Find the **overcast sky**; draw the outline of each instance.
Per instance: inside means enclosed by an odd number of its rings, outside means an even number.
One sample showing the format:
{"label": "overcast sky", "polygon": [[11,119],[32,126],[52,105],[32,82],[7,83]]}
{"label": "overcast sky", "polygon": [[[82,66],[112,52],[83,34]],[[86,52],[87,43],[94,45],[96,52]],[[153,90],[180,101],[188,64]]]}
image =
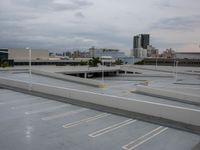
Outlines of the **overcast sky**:
{"label": "overcast sky", "polygon": [[101,48],[117,48],[128,53],[133,46],[132,41],[133,35],[141,33],[149,33],[151,36],[151,44],[161,50],[163,50],[170,47],[178,51],[200,51],[200,0],[0,0],[0,47],[15,48],[15,47],[20,48],[28,47],[37,48],[42,48],[61,51],[66,49],[79,48],[87,48],[94,46]]}

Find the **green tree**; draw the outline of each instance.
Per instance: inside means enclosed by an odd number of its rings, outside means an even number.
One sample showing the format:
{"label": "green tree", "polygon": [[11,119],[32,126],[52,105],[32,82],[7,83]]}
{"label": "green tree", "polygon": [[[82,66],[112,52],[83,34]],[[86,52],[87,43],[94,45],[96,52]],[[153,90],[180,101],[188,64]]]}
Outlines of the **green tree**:
{"label": "green tree", "polygon": [[140,61],[135,63],[137,65],[144,65],[144,60]]}
{"label": "green tree", "polygon": [[123,61],[118,58],[115,62],[116,65],[122,65],[123,63]]}
{"label": "green tree", "polygon": [[80,65],[83,66],[88,64],[88,62],[86,61],[81,60]]}
{"label": "green tree", "polygon": [[9,65],[8,61],[4,59],[0,59],[0,67],[6,68],[4,67],[9,67]]}
{"label": "green tree", "polygon": [[100,61],[99,57],[95,57],[97,58],[93,57],[92,59],[90,59],[88,63],[90,67],[97,67],[97,64],[102,62]]}

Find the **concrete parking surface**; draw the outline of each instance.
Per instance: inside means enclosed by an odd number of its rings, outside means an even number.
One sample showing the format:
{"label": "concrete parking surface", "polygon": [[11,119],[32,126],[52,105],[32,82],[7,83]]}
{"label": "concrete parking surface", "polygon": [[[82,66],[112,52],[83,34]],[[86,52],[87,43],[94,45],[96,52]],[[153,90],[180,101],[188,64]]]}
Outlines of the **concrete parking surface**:
{"label": "concrete parking surface", "polygon": [[189,150],[195,147],[200,141],[200,135],[195,134],[158,125],[111,114],[77,106],[60,102],[54,100],[30,95],[5,89],[0,89],[0,149],[5,150],[34,150],[38,149],[47,150],[124,150]]}

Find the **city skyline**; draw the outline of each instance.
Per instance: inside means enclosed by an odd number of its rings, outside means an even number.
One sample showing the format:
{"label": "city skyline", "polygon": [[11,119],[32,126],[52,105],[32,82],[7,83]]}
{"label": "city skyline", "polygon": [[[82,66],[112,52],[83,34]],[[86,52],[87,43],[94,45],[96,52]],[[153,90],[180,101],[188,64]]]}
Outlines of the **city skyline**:
{"label": "city skyline", "polygon": [[140,1],[127,0],[126,2],[122,1],[88,0],[47,0],[43,1],[19,0],[2,0],[0,3],[0,35],[0,47],[25,47],[29,46],[34,48],[57,49],[63,50],[77,48],[89,48],[94,45],[95,47],[116,48],[129,53],[132,48],[132,36],[139,34],[146,33],[151,35],[151,44],[153,45],[162,51],[168,48],[172,48],[178,51],[189,51],[200,52],[200,27],[200,17],[199,13],[200,5],[200,1],[196,0],[187,1],[179,0],[163,0],[162,2],[158,0]]}

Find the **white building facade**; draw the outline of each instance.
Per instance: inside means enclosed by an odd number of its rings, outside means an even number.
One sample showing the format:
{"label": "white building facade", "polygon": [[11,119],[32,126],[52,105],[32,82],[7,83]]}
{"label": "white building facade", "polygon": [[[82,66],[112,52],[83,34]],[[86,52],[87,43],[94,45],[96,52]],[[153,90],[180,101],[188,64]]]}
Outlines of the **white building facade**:
{"label": "white building facade", "polygon": [[[27,49],[23,48],[19,49],[20,48],[11,48],[13,49],[8,49],[8,59],[19,60],[28,60],[29,58],[29,51]],[[31,54],[31,59],[34,60],[48,60],[49,58],[49,52],[48,50],[38,49],[32,49]]]}
{"label": "white building facade", "polygon": [[113,60],[114,59],[117,60],[117,59],[125,57],[125,53],[123,52],[118,51],[120,50],[114,49],[98,49],[93,47],[89,49],[90,57],[97,57],[101,58],[103,56],[111,56]]}

